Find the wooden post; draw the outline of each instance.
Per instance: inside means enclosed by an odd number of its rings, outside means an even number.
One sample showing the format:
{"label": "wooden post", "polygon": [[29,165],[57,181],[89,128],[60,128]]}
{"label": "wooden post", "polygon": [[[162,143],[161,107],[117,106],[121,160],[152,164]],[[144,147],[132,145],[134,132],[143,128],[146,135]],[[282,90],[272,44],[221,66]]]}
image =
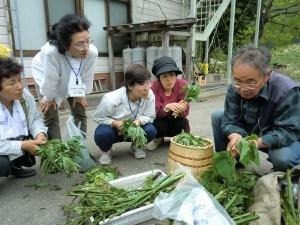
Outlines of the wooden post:
{"label": "wooden post", "polygon": [[163,52],[163,56],[168,56],[169,42],[169,35],[166,31],[165,33],[164,31],[162,41]]}
{"label": "wooden post", "polygon": [[114,54],[112,44],[112,34],[108,34],[108,46],[109,60],[110,72],[110,76],[111,86],[112,90],[115,90],[116,88],[116,81],[114,65]]}
{"label": "wooden post", "polygon": [[192,81],[192,56],[193,40],[193,36],[189,37],[188,37],[186,45],[186,76],[187,76],[186,78],[189,83]]}

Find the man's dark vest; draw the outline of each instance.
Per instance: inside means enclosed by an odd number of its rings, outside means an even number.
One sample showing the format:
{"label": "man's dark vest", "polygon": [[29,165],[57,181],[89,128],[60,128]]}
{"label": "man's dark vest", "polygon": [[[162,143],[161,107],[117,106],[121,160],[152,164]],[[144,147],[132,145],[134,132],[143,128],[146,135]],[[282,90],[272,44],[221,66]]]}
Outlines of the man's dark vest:
{"label": "man's dark vest", "polygon": [[263,104],[261,108],[261,116],[259,121],[259,125],[262,130],[260,131],[264,134],[267,130],[271,129],[274,124],[274,113],[277,106],[281,104],[282,101],[284,101],[289,91],[294,88],[298,86],[293,80],[286,76],[273,71],[270,75],[269,81],[267,83],[267,91],[268,99],[267,104]]}

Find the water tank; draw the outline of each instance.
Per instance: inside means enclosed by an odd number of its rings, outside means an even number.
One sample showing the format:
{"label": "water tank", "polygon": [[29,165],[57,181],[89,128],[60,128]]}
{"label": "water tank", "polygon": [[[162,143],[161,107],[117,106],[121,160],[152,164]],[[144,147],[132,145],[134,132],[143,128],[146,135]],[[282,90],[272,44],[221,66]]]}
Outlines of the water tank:
{"label": "water tank", "polygon": [[132,49],[132,64],[138,64],[146,66],[145,65],[145,49],[141,47],[137,47]]}
{"label": "water tank", "polygon": [[171,47],[172,52],[172,56],[171,56],[176,63],[178,68],[182,71],[182,48],[179,46],[174,45],[174,46]]}
{"label": "water tank", "polygon": [[[147,68],[151,73],[152,69],[153,63],[156,58],[157,58],[158,48],[159,47],[153,46],[149,47],[148,47],[146,51],[146,60]],[[157,78],[152,74],[151,78],[153,79]]]}
{"label": "water tank", "polygon": [[122,53],[123,55],[123,71],[125,72],[127,67],[131,64],[132,64],[132,49],[128,47],[129,48],[123,49]]}
{"label": "water tank", "polygon": [[[158,48],[157,58],[164,56],[163,51],[163,47],[162,46]],[[172,50],[169,46],[168,48],[168,54],[166,56],[172,57]]]}

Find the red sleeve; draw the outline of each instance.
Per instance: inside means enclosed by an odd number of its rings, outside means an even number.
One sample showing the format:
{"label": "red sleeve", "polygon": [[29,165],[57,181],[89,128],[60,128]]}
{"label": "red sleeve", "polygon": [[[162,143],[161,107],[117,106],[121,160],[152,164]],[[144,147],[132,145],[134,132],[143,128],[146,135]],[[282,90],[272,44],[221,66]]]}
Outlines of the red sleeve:
{"label": "red sleeve", "polygon": [[164,112],[165,105],[169,103],[164,101],[164,93],[163,89],[158,80],[154,81],[153,80],[152,86],[151,88],[155,96],[155,103],[156,117],[161,118],[165,117],[171,114],[169,112]]}
{"label": "red sleeve", "polygon": [[[166,112],[164,111],[165,105],[170,103],[177,102],[183,100],[185,96],[183,91],[184,87],[188,84],[186,80],[181,79],[177,79],[171,96],[167,97],[165,96],[163,88],[158,80],[152,82],[152,90],[155,95],[155,97],[156,117],[161,118],[167,117],[167,116],[171,115],[171,112]],[[187,116],[189,112],[189,106],[185,112],[184,111],[183,117]]]}

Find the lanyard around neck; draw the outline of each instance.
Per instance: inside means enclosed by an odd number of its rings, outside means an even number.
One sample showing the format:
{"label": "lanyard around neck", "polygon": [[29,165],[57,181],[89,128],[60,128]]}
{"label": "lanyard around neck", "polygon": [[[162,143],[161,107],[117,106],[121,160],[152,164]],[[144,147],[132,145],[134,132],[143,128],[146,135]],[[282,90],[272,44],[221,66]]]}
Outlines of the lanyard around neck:
{"label": "lanyard around neck", "polygon": [[75,71],[70,62],[65,54],[64,55],[67,62],[74,74],[76,78],[76,85],[78,85],[78,76],[80,75],[82,64],[82,59],[80,59],[80,65],[78,70],[77,73]]}
{"label": "lanyard around neck", "polygon": [[141,98],[139,98],[138,107],[136,113],[134,113],[131,107],[130,102],[128,94],[127,97],[129,108],[131,112],[131,113],[134,117],[134,121],[135,120],[138,114],[139,109],[141,101]]}

